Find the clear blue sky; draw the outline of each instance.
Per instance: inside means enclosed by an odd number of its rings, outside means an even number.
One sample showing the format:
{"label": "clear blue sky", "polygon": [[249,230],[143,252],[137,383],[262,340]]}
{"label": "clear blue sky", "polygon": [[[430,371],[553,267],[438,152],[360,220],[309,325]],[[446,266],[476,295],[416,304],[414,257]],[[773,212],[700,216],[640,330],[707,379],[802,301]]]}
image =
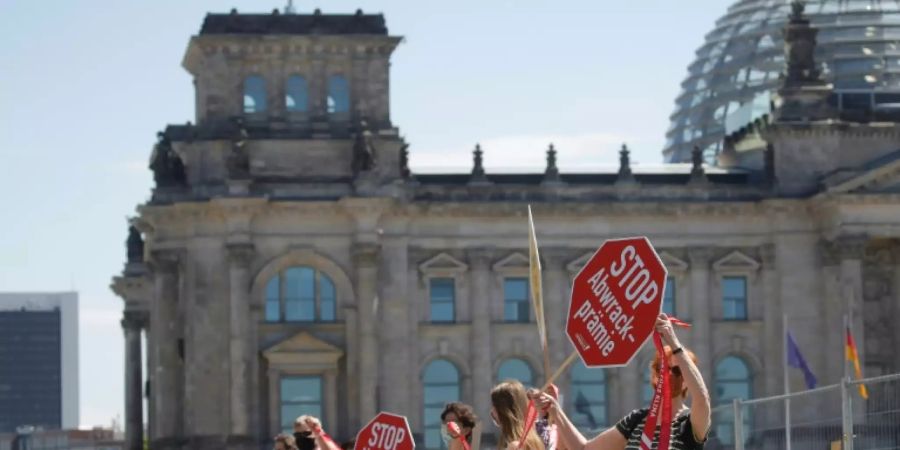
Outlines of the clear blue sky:
{"label": "clear blue sky", "polygon": [[[80,328],[81,424],[107,424],[123,411],[123,336],[119,325],[122,303],[108,288],[112,276],[120,271],[125,257],[126,219],[148,196],[152,178],[146,166],[157,129],[194,119],[192,81],[180,64],[189,37],[198,31],[206,11],[270,12],[285,2],[169,0],[135,2],[0,0],[0,206],[0,291],[77,290],[81,296]],[[556,142],[562,169],[617,164],[616,152],[623,141],[629,143],[637,164],[658,164],[674,99],[693,55],[728,4],[725,0],[651,1],[572,0],[383,0],[332,0],[325,3],[295,2],[299,14],[321,5],[324,12],[384,12],[391,34],[406,36],[392,59],[392,119],[409,141],[413,170],[440,165],[468,169],[473,145],[482,142],[487,170],[542,166],[546,144]]]}

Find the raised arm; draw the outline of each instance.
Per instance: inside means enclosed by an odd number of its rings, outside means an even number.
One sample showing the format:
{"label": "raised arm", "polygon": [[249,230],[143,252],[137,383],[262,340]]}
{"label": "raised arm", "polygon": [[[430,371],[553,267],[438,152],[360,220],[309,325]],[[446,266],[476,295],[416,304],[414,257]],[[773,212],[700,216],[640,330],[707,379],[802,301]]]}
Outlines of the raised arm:
{"label": "raised arm", "polygon": [[624,450],[627,440],[615,427],[608,429],[592,439],[587,440],[568,418],[565,413],[554,398],[546,393],[541,393],[536,399],[542,409],[548,411],[551,419],[556,425],[560,444],[567,450]]}
{"label": "raised arm", "polygon": [[[692,399],[691,404],[690,419],[694,437],[697,442],[703,442],[706,438],[711,421],[710,414],[710,397],[701,373],[690,357],[683,351],[678,351],[674,356],[675,360],[681,369],[683,380]],[[673,353],[679,349],[683,348],[668,317],[661,313],[657,320],[656,329],[661,335],[664,342],[672,348]]]}

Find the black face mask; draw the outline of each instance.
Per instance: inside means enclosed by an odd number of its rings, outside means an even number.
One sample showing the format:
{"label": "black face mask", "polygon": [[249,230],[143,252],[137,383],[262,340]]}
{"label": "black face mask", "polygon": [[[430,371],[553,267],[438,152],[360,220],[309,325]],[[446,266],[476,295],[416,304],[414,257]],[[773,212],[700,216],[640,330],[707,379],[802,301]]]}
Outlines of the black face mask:
{"label": "black face mask", "polygon": [[298,432],[294,433],[296,443],[299,450],[314,450],[316,446],[316,442],[311,436],[311,432],[307,431],[303,432]]}

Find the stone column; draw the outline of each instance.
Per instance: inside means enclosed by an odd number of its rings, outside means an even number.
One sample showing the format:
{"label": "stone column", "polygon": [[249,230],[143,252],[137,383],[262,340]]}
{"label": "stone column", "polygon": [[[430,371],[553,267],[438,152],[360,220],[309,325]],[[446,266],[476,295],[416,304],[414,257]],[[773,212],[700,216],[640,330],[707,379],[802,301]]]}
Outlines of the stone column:
{"label": "stone column", "polygon": [[475,413],[489,424],[490,416],[490,400],[488,394],[491,390],[494,378],[492,372],[491,320],[490,275],[490,260],[492,255],[490,251],[480,250],[470,250],[467,255],[469,262],[471,280],[470,285],[469,299],[471,303],[472,323],[470,338],[472,353],[471,363]]}
{"label": "stone column", "polygon": [[250,318],[249,297],[250,282],[249,277],[249,265],[254,253],[252,244],[229,244],[227,248],[229,257],[229,311],[230,323],[229,327],[230,409],[230,439],[245,439],[250,435],[249,420],[251,402],[249,384],[251,377],[251,353],[249,349],[250,340],[248,331]]}
{"label": "stone column", "polygon": [[177,314],[179,298],[179,271],[181,264],[181,254],[176,250],[160,250],[152,253],[152,262],[154,286],[150,320],[153,324],[153,330],[155,371],[154,382],[151,393],[153,397],[154,410],[152,414],[155,434],[151,447],[162,449],[175,448],[180,437],[180,429],[183,407],[178,401],[180,366],[178,348]]}
{"label": "stone column", "polygon": [[125,336],[125,442],[127,450],[143,450],[143,378],[141,348],[141,330],[146,326],[147,316],[146,312],[126,311],[121,323]]}
{"label": "stone column", "polygon": [[843,352],[845,340],[843,328],[843,316],[847,313],[844,297],[841,291],[840,268],[840,254],[839,247],[833,242],[823,240],[819,242],[819,262],[821,266],[821,294],[824,301],[825,318],[822,327],[818,330],[824,341],[822,346],[818,347],[821,356],[826,363],[827,376],[818,380],[821,385],[837,383],[843,375],[843,367],[845,359],[843,353],[837,358],[833,357],[836,348]]}
{"label": "stone column", "polygon": [[545,380],[559,367],[573,349],[568,343],[568,339],[565,334],[566,315],[568,308],[570,289],[568,272],[565,267],[565,251],[561,249],[550,249],[542,253],[544,261],[543,274],[544,308],[550,353],[551,373],[544,374]]}
{"label": "stone column", "polygon": [[[777,263],[775,244],[766,244],[759,249],[762,258],[761,279],[763,287],[763,332],[762,341],[763,354],[779,354],[785,340],[782,332],[783,310],[781,306],[779,273]],[[783,358],[777,358],[778,363],[770,360],[763,370],[765,378],[765,395],[775,395],[783,393],[782,367],[784,363]]]}
{"label": "stone column", "polygon": [[698,357],[700,361],[699,369],[704,377],[712,379],[711,361],[713,357],[711,345],[711,322],[710,311],[712,306],[709,297],[710,275],[710,260],[712,256],[712,250],[708,248],[689,248],[688,253],[690,261],[690,279],[692,302],[692,339],[691,346]]}
{"label": "stone column", "polygon": [[359,412],[359,402],[361,397],[359,389],[359,346],[358,308],[347,304],[344,308],[346,349],[346,358],[345,391],[341,397],[347,407],[341,414],[346,416],[348,430],[358,430],[364,425],[360,421],[372,418],[362,419]]}
{"label": "stone column", "polygon": [[388,362],[380,365],[381,395],[381,408],[392,411],[411,413],[417,409],[410,401],[410,387],[403,382],[410,373],[411,353],[415,353],[407,347],[417,341],[410,332],[409,309],[407,294],[408,256],[406,239],[401,237],[389,237],[382,240],[378,271],[379,301],[379,310],[376,315],[376,320],[379,325],[378,334],[382,349],[381,360]]}
{"label": "stone column", "polygon": [[356,270],[356,287],[358,311],[359,345],[359,410],[360,420],[365,423],[376,415],[378,406],[376,399],[378,391],[378,346],[375,328],[377,318],[375,314],[374,305],[377,294],[377,262],[380,248],[375,244],[367,243],[359,243],[354,246],[353,253]]}
{"label": "stone column", "polygon": [[864,255],[867,238],[863,236],[847,236],[839,238],[836,242],[840,253],[840,291],[842,295],[845,313],[850,315],[852,332],[859,354],[860,364],[864,365],[865,353],[865,338],[864,322],[862,261]]}

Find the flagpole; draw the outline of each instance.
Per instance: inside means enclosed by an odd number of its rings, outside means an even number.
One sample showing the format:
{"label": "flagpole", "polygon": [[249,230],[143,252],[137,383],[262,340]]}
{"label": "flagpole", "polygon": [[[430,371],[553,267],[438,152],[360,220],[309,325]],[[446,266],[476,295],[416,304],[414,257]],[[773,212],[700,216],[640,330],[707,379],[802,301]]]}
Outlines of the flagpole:
{"label": "flagpole", "polygon": [[788,395],[790,392],[788,366],[788,321],[787,314],[783,314],[783,339],[784,343],[783,348],[783,382],[785,398],[784,404],[785,416],[784,422],[785,426],[786,450],[791,450],[791,438],[790,415],[790,399]]}
{"label": "flagpole", "polygon": [[843,378],[849,381],[850,379],[849,366],[850,362],[848,356],[848,335],[850,332],[850,321],[849,314],[844,314],[843,320],[844,330],[842,330],[842,334],[841,345],[843,357],[842,356],[843,366]]}

